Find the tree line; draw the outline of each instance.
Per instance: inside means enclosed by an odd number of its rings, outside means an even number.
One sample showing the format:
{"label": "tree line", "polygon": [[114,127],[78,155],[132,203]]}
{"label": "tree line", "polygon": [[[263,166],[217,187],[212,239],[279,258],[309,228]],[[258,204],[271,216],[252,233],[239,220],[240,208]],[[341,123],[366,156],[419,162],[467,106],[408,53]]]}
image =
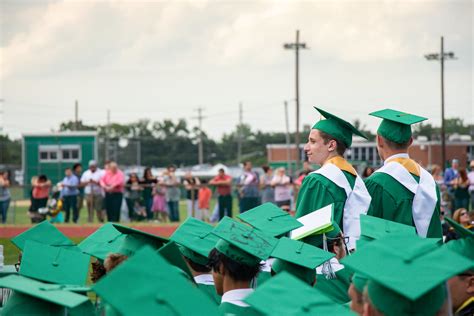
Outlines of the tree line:
{"label": "tree line", "polygon": [[[165,166],[169,164],[184,165],[197,165],[198,157],[199,128],[195,127],[190,127],[185,119],[180,119],[175,121],[167,119],[160,121],[152,121],[144,119],[125,124],[113,123],[109,125],[87,125],[82,122],[69,121],[60,123],[59,131],[97,131],[99,136],[99,154],[102,160],[105,156],[105,144],[104,140],[107,136],[110,142],[116,142],[121,139],[140,142],[141,164],[152,166]],[[255,129],[246,123],[236,126],[218,140],[212,139],[203,130],[202,134],[204,154],[204,162],[213,164],[217,163],[232,164],[237,164],[237,151],[239,136],[242,140],[242,159],[249,160],[258,165],[266,163],[266,145],[274,143],[284,144],[286,140],[284,132],[265,132]],[[0,164],[8,164],[21,165],[21,140],[12,139],[5,135],[0,135]],[[465,124],[462,118],[450,118],[445,121],[446,134],[450,135],[456,133],[474,136],[474,124]],[[425,136],[430,140],[440,140],[440,127],[427,123],[422,123],[414,126],[414,136]],[[125,164],[134,164],[136,160],[136,148],[130,144],[125,149],[120,149],[119,162]],[[376,137],[360,120],[356,120],[352,123],[365,133],[372,142]],[[304,143],[309,131],[309,126],[306,126],[300,134],[300,138]],[[290,138],[293,144],[295,133],[291,133]]]}

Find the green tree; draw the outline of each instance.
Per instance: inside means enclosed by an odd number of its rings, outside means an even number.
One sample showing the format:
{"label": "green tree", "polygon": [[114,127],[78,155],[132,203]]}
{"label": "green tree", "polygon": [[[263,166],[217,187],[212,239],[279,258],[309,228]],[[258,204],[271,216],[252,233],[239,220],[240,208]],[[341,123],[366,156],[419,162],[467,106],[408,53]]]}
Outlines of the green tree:
{"label": "green tree", "polygon": [[[458,134],[465,134],[469,135],[474,136],[474,124],[465,124],[463,119],[459,118],[450,118],[445,120],[445,132],[447,136],[457,133]],[[430,123],[423,123],[414,125],[413,131],[414,137],[422,136],[426,136],[430,140],[440,140],[441,130],[440,126],[434,126]]]}
{"label": "green tree", "polygon": [[0,164],[6,164],[21,165],[21,140],[11,140],[8,136],[4,135],[0,135]]}

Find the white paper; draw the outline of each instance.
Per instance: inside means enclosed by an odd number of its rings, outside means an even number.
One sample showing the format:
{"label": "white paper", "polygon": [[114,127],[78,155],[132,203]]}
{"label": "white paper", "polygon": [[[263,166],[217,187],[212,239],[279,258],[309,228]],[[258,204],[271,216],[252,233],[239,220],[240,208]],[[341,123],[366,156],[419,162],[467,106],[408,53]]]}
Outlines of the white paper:
{"label": "white paper", "polygon": [[294,230],[290,234],[290,238],[297,240],[310,235],[314,233],[327,228],[332,225],[333,207],[333,203],[320,209],[314,211],[304,216],[297,219],[303,226]]}

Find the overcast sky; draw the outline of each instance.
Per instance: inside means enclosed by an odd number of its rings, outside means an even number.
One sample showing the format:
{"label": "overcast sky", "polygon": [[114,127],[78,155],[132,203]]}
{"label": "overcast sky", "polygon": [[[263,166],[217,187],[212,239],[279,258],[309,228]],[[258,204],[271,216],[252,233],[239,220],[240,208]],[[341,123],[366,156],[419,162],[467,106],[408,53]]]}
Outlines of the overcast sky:
{"label": "overcast sky", "polygon": [[111,121],[126,122],[142,118],[154,120],[186,118],[191,126],[197,125],[195,108],[204,107],[204,129],[211,137],[218,138],[225,132],[232,130],[238,121],[238,103],[243,102],[243,120],[254,128],[269,131],[284,131],[284,100],[290,100],[290,128],[294,130],[294,52],[283,49],[283,43],[294,41],[296,28],[300,30],[302,39],[310,49],[302,51],[300,56],[301,104],[301,124],[311,124],[319,118],[311,106],[316,105],[352,121],[359,117],[371,130],[376,128],[378,120],[366,115],[372,111],[389,107],[429,117],[432,124],[440,125],[440,66],[438,62],[424,60],[423,54],[440,51],[440,35],[445,36],[445,50],[454,52],[459,59],[445,63],[446,117],[458,116],[474,124],[473,85],[473,10],[472,1],[161,1],[0,1],[1,48],[0,87],[1,108],[0,121],[5,132],[15,137],[27,132],[41,132],[57,129],[60,122],[74,119],[74,100],[79,100],[79,118],[87,124],[105,124],[107,108],[111,110]]}

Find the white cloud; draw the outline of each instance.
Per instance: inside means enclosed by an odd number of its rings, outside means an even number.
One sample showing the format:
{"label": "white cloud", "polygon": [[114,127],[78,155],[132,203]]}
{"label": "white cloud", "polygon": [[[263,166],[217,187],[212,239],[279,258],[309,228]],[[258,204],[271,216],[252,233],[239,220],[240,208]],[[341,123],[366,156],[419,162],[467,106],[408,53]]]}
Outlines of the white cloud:
{"label": "white cloud", "polygon": [[[134,119],[143,115],[151,103],[172,112],[177,103],[187,106],[173,115],[178,116],[199,104],[208,104],[208,113],[222,111],[222,105],[236,104],[240,99],[254,106],[250,115],[259,118],[266,110],[257,104],[279,104],[293,95],[293,53],[283,49],[283,43],[293,41],[295,28],[301,29],[301,38],[311,49],[302,53],[302,98],[309,104],[323,102],[328,105],[367,104],[383,98],[409,106],[413,103],[426,104],[421,110],[425,111],[439,99],[433,91],[439,76],[437,66],[423,61],[422,54],[439,49],[439,35],[445,35],[448,49],[455,50],[460,57],[451,67],[448,87],[456,91],[446,95],[472,114],[472,47],[472,1],[358,1],[70,1],[52,2],[31,6],[14,2],[2,2],[6,22],[1,24],[4,30],[0,45],[2,90],[11,104],[66,104],[78,97],[92,105],[83,113],[89,120],[96,119],[98,109],[105,113],[105,107],[115,103],[116,112],[123,111],[123,119]],[[56,126],[64,112],[56,111],[48,118],[49,126]],[[279,107],[275,119],[268,117],[268,128],[279,125],[281,112]],[[418,95],[408,98],[408,91],[416,83]],[[127,112],[132,101],[138,113]],[[223,127],[214,129],[213,135],[220,135]],[[358,113],[366,113],[368,108],[361,106]],[[15,115],[10,109],[9,119],[15,120]],[[311,118],[310,107],[305,113]],[[349,113],[353,118],[361,114]]]}

